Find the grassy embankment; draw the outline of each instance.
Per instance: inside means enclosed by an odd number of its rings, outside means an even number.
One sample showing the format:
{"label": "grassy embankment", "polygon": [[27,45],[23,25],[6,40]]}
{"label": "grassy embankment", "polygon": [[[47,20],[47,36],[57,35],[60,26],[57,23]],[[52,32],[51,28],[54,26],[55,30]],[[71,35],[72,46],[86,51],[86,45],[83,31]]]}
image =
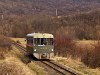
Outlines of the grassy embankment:
{"label": "grassy embankment", "polygon": [[[42,67],[41,67],[37,64],[32,62],[18,49],[14,46],[11,46],[13,47],[9,50],[5,49],[7,48],[1,48],[0,46],[0,75],[47,75],[47,74]],[[19,40],[21,41],[21,43],[23,42],[20,40],[25,40],[23,39]],[[17,40],[16,38],[15,40]]]}

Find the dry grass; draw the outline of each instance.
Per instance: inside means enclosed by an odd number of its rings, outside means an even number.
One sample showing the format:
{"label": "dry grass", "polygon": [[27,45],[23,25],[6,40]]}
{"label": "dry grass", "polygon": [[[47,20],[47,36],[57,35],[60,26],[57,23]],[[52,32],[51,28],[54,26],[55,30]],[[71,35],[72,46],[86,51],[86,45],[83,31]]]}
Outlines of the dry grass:
{"label": "dry grass", "polygon": [[8,50],[9,52],[12,48],[11,44],[11,40],[8,38],[4,36],[1,36],[0,34],[0,59],[4,59],[6,54],[8,53]]}
{"label": "dry grass", "polygon": [[18,59],[14,57],[8,57],[10,58],[6,58],[4,61],[0,62],[0,75],[36,75],[35,72],[34,72],[30,69],[23,63]]}
{"label": "dry grass", "polygon": [[14,56],[12,57],[17,57],[19,59],[24,63],[27,64],[28,69],[29,68],[33,71],[38,75],[46,75],[46,73],[42,67],[41,67],[37,64],[30,62],[30,59],[28,58],[20,51],[15,47],[13,45],[13,49],[15,50],[10,51],[11,54],[10,55]]}
{"label": "dry grass", "polygon": [[[80,57],[82,62],[84,62],[84,64],[92,68],[95,68],[100,67],[100,41],[98,40],[99,41],[94,41],[91,40],[87,41],[79,41],[76,43],[80,45],[77,45],[77,50],[76,48],[77,54],[77,56]],[[77,58],[76,57],[76,59],[77,59]],[[96,61],[96,62],[95,63],[95,61]]]}
{"label": "dry grass", "polygon": [[92,49],[90,48],[94,49],[94,45],[95,45],[99,42],[95,40],[87,40],[89,41],[85,40],[78,40],[80,41],[76,41],[76,46],[79,47],[83,48],[88,47],[88,49]]}
{"label": "dry grass", "polygon": [[15,41],[20,41],[21,44],[25,47],[26,47],[26,41],[25,40],[27,39],[23,38],[10,38]]}
{"label": "dry grass", "polygon": [[36,72],[37,75],[47,75],[47,74],[42,67],[41,67],[37,64],[32,62],[28,64],[29,67]]}
{"label": "dry grass", "polygon": [[71,58],[67,58],[59,57],[55,57],[54,60],[60,63],[68,66],[74,69],[83,75],[100,75],[100,69],[99,68],[95,69],[90,69],[92,68],[86,67],[82,62],[81,63],[79,59],[77,60],[75,60]]}
{"label": "dry grass", "polygon": [[9,52],[3,48],[0,48],[0,60],[3,59],[5,59],[5,55]]}
{"label": "dry grass", "polygon": [[[27,61],[24,60],[27,60],[28,62],[28,58],[25,57],[23,53],[20,52],[17,48],[13,46],[12,49],[12,50],[5,52],[6,51],[5,49],[3,56],[4,54],[5,59],[0,60],[0,75],[36,75],[36,73],[30,69],[27,65],[24,64],[26,63],[22,63]],[[24,61],[22,62],[22,58]],[[0,51],[1,53],[3,50]]]}
{"label": "dry grass", "polygon": [[[4,50],[0,48],[0,54],[2,54],[2,61],[0,58],[0,75],[46,75],[46,73],[43,68],[41,68],[38,64],[30,63],[30,59],[25,56],[23,52],[22,52],[17,48],[14,46],[12,46],[12,49],[8,51],[7,49],[6,51],[4,47]],[[15,41],[19,40],[22,42],[20,43],[25,43],[24,39],[18,38],[19,39],[14,38]]]}
{"label": "dry grass", "polygon": [[7,57],[12,57],[12,56],[20,59],[22,62],[28,64],[26,63],[30,62],[29,58],[26,57],[23,52],[22,52],[17,48],[15,46],[11,47],[14,49],[10,51],[9,52],[6,56]]}

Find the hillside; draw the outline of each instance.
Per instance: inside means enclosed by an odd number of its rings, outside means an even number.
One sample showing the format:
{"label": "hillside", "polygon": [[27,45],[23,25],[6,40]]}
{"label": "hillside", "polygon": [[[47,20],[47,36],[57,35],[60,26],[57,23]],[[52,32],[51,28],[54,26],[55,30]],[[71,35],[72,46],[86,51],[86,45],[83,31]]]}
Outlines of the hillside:
{"label": "hillside", "polygon": [[[44,32],[56,34],[60,34],[60,33],[67,36],[68,37],[76,39],[95,39],[99,38],[100,34],[100,7],[100,1],[98,0],[62,0],[0,0],[0,11],[1,13],[0,18],[0,34],[12,37],[25,37],[26,34],[33,32]],[[55,13],[56,7],[58,10],[58,15],[66,15],[65,17],[63,16],[59,17],[61,18],[53,17],[51,16],[56,14]],[[1,16],[3,14],[5,15]],[[69,15],[70,14],[72,15]]]}
{"label": "hillside", "polygon": [[100,11],[94,11],[92,12],[81,14],[71,16],[56,18],[55,16],[55,18],[51,16],[45,15],[32,15],[16,16],[12,15],[8,16],[4,15],[4,19],[0,18],[0,34],[3,35],[11,37],[13,36],[14,37],[25,37],[26,35],[26,34],[34,32],[42,32],[53,33],[54,35],[56,34],[60,35],[58,34],[66,35],[68,37],[76,39],[88,39],[86,40],[92,39],[96,39],[100,38]]}
{"label": "hillside", "polygon": [[14,14],[18,15],[31,14],[39,14],[44,13],[52,15],[55,15],[56,9],[58,9],[58,15],[66,15],[75,13],[86,12],[91,10],[98,9],[100,6],[100,1],[98,0],[0,0],[0,13],[3,14]]}

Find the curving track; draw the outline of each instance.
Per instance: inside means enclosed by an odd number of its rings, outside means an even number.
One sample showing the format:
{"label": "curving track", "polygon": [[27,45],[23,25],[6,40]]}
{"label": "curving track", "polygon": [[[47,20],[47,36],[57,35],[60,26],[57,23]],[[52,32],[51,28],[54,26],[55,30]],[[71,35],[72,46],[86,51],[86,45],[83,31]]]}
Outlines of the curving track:
{"label": "curving track", "polygon": [[74,73],[69,71],[61,66],[58,65],[53,63],[54,62],[48,61],[42,61],[42,63],[46,64],[48,66],[53,69],[57,72],[60,74],[58,75],[78,75]]}
{"label": "curving track", "polygon": [[[38,60],[40,61],[36,61],[31,58],[28,59],[32,59],[30,60],[36,63],[45,68],[46,71],[51,75],[82,75],[78,73],[74,70],[68,67],[66,67],[56,62],[48,60],[42,61]],[[12,44],[19,48],[21,50],[25,53],[26,56],[27,54],[26,48],[21,45],[21,44],[14,42]],[[53,70],[54,70],[54,71],[53,72]]]}

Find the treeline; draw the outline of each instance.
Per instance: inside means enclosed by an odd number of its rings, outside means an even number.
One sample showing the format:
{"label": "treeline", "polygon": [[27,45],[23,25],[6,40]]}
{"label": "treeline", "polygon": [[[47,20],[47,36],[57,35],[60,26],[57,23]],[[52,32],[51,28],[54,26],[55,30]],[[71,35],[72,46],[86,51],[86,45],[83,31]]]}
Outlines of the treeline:
{"label": "treeline", "polygon": [[34,15],[19,16],[11,15],[7,16],[9,15],[4,15],[2,19],[2,15],[0,21],[0,34],[3,35],[17,37],[26,37],[24,36],[28,33],[35,32],[42,32],[53,33],[54,35],[58,34],[60,35],[64,35],[72,39],[82,39],[80,40],[85,39],[87,40],[92,39],[99,39],[100,35],[100,11],[97,11],[95,12],[82,14],[70,16],[62,17],[54,17],[46,15],[43,15],[43,14],[32,16]]}
{"label": "treeline", "polygon": [[4,18],[0,20],[1,24],[0,22],[0,34],[2,35],[16,37],[25,37],[26,35],[27,34],[33,32],[53,32],[54,28],[55,28],[54,25],[53,19],[50,17],[45,15],[41,15],[31,16],[33,15],[27,16],[14,16],[16,15],[12,16],[14,15],[6,16],[8,15],[4,16]]}
{"label": "treeline", "polygon": [[71,33],[69,35],[73,34],[72,35],[72,37],[74,37],[80,39],[88,39],[86,40],[93,39],[98,39],[100,36],[100,11],[97,11],[95,12],[83,14],[73,16],[75,17],[71,16],[65,17],[60,19],[60,24],[61,22],[64,28],[63,29],[64,31],[65,27],[67,28],[66,31]]}

